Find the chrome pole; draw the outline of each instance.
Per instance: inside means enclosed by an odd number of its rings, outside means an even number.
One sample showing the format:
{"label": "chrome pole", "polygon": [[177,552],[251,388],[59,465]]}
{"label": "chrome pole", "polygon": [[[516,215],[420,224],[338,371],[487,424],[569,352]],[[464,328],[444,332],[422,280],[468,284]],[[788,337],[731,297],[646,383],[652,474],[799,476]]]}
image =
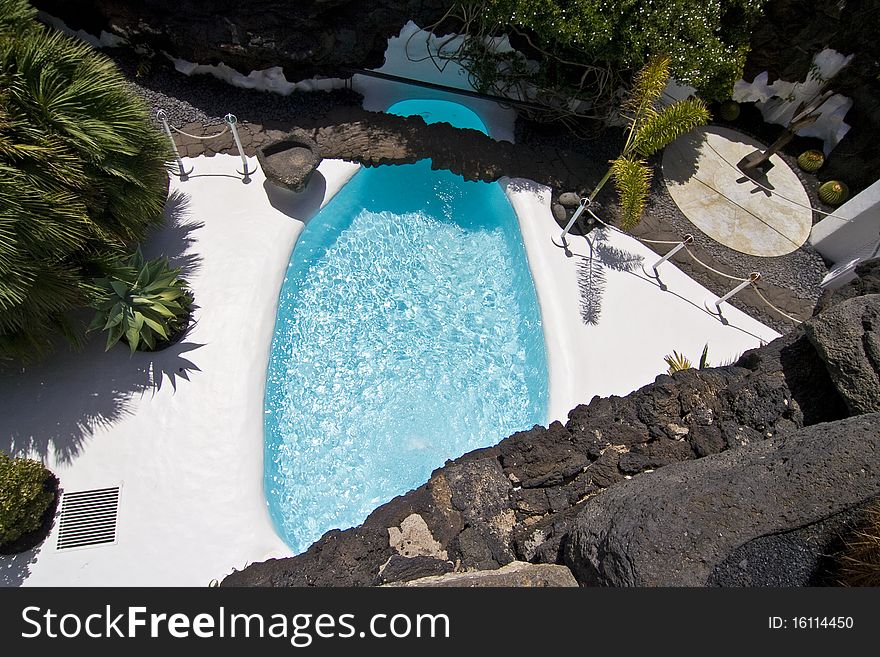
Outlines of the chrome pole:
{"label": "chrome pole", "polygon": [[237,122],[235,115],[228,113],[224,118],[232,132],[235,143],[241,157],[243,166],[243,170],[237,172],[244,176],[243,182],[248,184],[251,180],[250,175],[256,171],[254,170],[248,171],[248,162],[238,134],[236,126]]}
{"label": "chrome pole", "polygon": [[164,130],[170,142],[180,172],[176,174],[183,181],[187,180],[189,174],[193,172],[191,168],[188,172],[186,171],[177,147],[171,132],[171,130],[167,120],[167,113],[162,109],[157,110],[157,117],[161,122],[163,124]]}

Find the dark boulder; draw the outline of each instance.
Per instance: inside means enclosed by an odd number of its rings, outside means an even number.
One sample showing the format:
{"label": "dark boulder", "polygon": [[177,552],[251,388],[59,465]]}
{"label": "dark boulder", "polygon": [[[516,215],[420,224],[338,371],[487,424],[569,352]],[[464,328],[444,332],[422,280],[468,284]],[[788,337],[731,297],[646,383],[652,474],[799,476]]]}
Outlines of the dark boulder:
{"label": "dark boulder", "polygon": [[880,294],[873,294],[847,300],[813,318],[805,324],[806,335],[823,361],[838,392],[852,414],[880,412]]}
{"label": "dark boulder", "polygon": [[671,465],[613,487],[592,500],[579,515],[566,545],[565,560],[582,585],[636,586],[705,586],[714,569],[744,544],[761,537],[789,531],[821,521],[880,496],[880,416],[873,414],[805,428],[798,432],[692,461]]}

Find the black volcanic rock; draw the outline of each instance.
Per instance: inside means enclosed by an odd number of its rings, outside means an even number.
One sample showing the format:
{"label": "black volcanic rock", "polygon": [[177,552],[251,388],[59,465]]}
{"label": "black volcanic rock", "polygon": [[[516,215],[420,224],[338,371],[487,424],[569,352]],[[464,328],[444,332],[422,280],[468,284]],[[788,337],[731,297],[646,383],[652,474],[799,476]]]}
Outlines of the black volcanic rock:
{"label": "black volcanic rock", "polygon": [[852,414],[880,412],[880,293],[849,299],[825,311],[805,324],[806,335],[823,361],[837,390]]}
{"label": "black volcanic rock", "polygon": [[629,586],[704,586],[715,568],[742,545],[760,537],[785,532],[818,522],[880,497],[880,415],[870,414],[805,428],[798,432],[693,461],[671,465],[653,473],[640,475],[601,494],[579,514],[565,551],[565,561],[582,585]]}
{"label": "black volcanic rock", "polygon": [[62,19],[71,27],[97,35],[103,30],[125,38],[134,45],[146,44],[157,52],[166,52],[175,57],[202,64],[224,63],[246,75],[252,70],[281,66],[288,80],[296,81],[318,76],[347,78],[351,76],[350,68],[379,68],[383,63],[388,38],[397,35],[409,19],[420,25],[429,25],[442,18],[451,5],[451,0],[370,0],[252,0],[244,4],[230,0],[145,0],[138,2],[119,0],[84,0],[74,3],[58,0],[36,0],[35,7]]}

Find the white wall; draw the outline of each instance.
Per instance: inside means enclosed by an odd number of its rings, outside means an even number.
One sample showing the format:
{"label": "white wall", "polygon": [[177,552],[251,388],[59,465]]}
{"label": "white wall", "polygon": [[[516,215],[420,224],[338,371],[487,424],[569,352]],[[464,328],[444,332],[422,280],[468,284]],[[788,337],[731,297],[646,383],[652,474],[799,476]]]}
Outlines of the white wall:
{"label": "white wall", "polygon": [[859,256],[862,251],[871,251],[880,236],[880,179],[872,185],[836,209],[833,216],[829,216],[821,220],[813,227],[810,238],[810,242],[822,256],[835,263],[847,261]]}

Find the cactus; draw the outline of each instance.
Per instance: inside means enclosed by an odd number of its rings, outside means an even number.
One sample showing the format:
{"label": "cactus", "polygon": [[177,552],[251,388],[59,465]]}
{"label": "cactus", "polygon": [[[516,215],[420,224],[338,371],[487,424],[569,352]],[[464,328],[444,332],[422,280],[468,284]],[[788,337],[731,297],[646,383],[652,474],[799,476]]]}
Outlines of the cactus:
{"label": "cactus", "polygon": [[825,203],[829,205],[836,206],[841,204],[846,201],[849,195],[849,191],[847,185],[839,181],[834,180],[823,183],[819,188],[819,198]]}
{"label": "cactus", "polygon": [[735,121],[740,116],[740,105],[735,101],[731,100],[727,100],[722,102],[719,108],[719,114],[722,119],[729,122]]}
{"label": "cactus", "polygon": [[815,150],[807,150],[800,155],[797,159],[798,166],[805,172],[812,173],[818,170],[824,163],[824,155],[821,151]]}

